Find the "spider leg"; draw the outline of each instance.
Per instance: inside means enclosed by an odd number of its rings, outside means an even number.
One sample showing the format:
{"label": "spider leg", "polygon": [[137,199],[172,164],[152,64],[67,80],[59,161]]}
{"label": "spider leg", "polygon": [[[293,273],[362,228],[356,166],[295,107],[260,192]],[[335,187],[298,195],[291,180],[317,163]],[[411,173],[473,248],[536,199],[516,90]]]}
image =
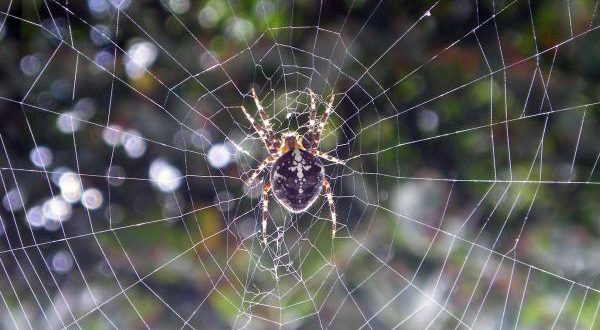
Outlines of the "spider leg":
{"label": "spider leg", "polygon": [[269,119],[265,111],[263,106],[262,106],[254,88],[252,88],[251,91],[253,99],[258,110],[259,115],[261,118],[266,137],[270,142],[271,147],[267,148],[271,153],[275,153],[279,148],[279,141],[276,141],[274,135]]}
{"label": "spider leg", "polygon": [[259,135],[261,139],[264,143],[267,150],[271,153],[272,153],[273,146],[273,142],[274,142],[272,137],[270,137],[266,130],[258,123],[256,121],[249,113],[244,106],[240,106],[247,119],[252,125],[255,130]]}
{"label": "spider leg", "polygon": [[319,150],[312,150],[311,152],[316,156],[322,158],[326,160],[337,164],[344,165],[346,164],[346,161],[342,160],[339,159],[326,153]]}
{"label": "spider leg", "polygon": [[278,158],[274,155],[270,155],[272,156],[269,156],[265,159],[263,161],[259,166],[259,167],[255,169],[249,179],[246,183],[248,186],[252,184],[267,166],[273,162]]}
{"label": "spider leg", "polygon": [[317,110],[316,105],[315,96],[314,92],[310,89],[309,88],[310,102],[309,124],[308,131],[308,148],[310,149],[317,148],[314,145],[317,119],[316,118],[317,114]]}
{"label": "spider leg", "polygon": [[329,100],[326,105],[326,109],[319,121],[319,124],[314,126],[314,134],[313,149],[316,149],[319,145],[322,133],[329,116],[332,111],[333,108],[332,108],[334,100],[334,96],[332,93],[329,98]]}
{"label": "spider leg", "polygon": [[267,229],[268,209],[268,193],[271,187],[269,182],[268,180],[262,191],[261,203],[262,211],[262,227],[263,241],[266,246],[267,244],[267,232],[266,234]]}
{"label": "spider leg", "polygon": [[332,228],[332,238],[335,238],[336,228],[337,222],[336,220],[335,205],[333,200],[331,187],[328,179],[324,179],[323,184],[325,188],[326,196],[329,206],[331,214]]}

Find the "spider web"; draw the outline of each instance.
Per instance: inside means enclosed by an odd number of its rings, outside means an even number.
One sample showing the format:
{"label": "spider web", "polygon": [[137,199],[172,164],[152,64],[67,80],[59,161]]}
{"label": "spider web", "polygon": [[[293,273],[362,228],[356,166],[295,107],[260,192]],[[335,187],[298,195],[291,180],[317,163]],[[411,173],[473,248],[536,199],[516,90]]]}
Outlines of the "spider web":
{"label": "spider web", "polygon": [[[596,328],[600,301],[598,277],[598,118],[598,22],[596,1],[445,1],[426,3],[386,1],[272,1],[242,2],[213,0],[202,4],[185,1],[50,0],[10,1],[0,4],[0,174],[3,196],[0,214],[0,327],[9,329],[124,328],[338,328],[365,329]],[[246,187],[243,182],[267,155],[263,143],[240,111],[241,104],[257,116],[250,90],[254,86],[278,136],[287,131],[306,132],[310,105],[309,90],[315,91],[320,114],[330,93],[336,97],[319,149],[348,162],[344,165],[325,163],[337,210],[338,232],[332,240],[329,210],[323,196],[304,214],[290,215],[271,198],[266,246],[262,244],[260,194],[264,181]]]}

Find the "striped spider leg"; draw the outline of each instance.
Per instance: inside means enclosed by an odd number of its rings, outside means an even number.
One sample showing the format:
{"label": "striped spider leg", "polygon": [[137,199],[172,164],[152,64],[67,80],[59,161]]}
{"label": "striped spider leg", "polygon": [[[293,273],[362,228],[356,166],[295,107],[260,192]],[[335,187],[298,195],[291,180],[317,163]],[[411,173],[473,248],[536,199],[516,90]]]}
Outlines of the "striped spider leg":
{"label": "striped spider leg", "polygon": [[276,139],[268,117],[258,97],[254,88],[252,88],[251,93],[260,117],[261,117],[262,125],[257,122],[249,113],[244,106],[240,106],[247,119],[252,125],[255,130],[259,135],[270,155],[261,163],[257,169],[253,170],[253,172],[246,184],[250,185],[254,182],[267,166],[274,162],[279,154],[281,143],[278,139]]}
{"label": "striped spider leg", "polygon": [[321,138],[322,133],[327,121],[329,116],[333,109],[334,96],[335,95],[331,94],[327,103],[326,104],[326,109],[321,118],[317,118],[317,109],[316,104],[315,95],[313,91],[309,89],[310,101],[310,113],[309,118],[308,139],[309,145],[306,147],[310,150],[316,150],[319,146]]}
{"label": "striped spider leg", "polygon": [[[281,142],[276,139],[268,117],[258,97],[254,88],[252,88],[251,93],[258,113],[261,119],[262,125],[257,122],[247,111],[244,106],[241,107],[247,119],[252,125],[255,130],[259,135],[269,153],[269,156],[263,160],[259,167],[255,169],[246,184],[251,185],[262,173],[268,166],[275,162],[280,154],[280,150]],[[268,215],[268,193],[270,189],[270,183],[268,178],[267,178],[261,194],[261,199],[263,239],[265,244],[267,243],[266,231]]]}
{"label": "striped spider leg", "polygon": [[[318,157],[337,164],[344,165],[346,162],[319,150],[318,149],[320,142],[322,133],[329,116],[333,109],[334,95],[331,94],[327,103],[325,113],[317,120],[317,110],[315,96],[314,92],[309,88],[310,102],[309,126],[308,131],[308,144],[309,152]],[[335,237],[337,223],[336,218],[335,205],[333,201],[332,190],[329,180],[324,177],[323,184],[325,189],[325,193],[329,206],[331,215],[332,227],[332,237]]]}

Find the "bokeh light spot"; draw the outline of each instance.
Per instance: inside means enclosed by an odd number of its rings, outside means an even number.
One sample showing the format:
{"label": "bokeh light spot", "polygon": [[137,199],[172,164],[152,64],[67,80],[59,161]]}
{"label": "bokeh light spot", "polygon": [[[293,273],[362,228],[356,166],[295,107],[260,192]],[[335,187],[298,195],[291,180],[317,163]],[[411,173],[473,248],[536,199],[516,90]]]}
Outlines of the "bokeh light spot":
{"label": "bokeh light spot", "polygon": [[128,76],[132,79],[139,79],[144,75],[146,71],[155,61],[158,55],[157,49],[155,45],[147,41],[139,41],[134,43],[128,48],[125,60],[125,69]]}
{"label": "bokeh light spot", "polygon": [[162,159],[157,159],[152,162],[150,166],[149,173],[149,177],[151,181],[153,186],[164,192],[171,192],[177,189],[181,184],[181,172],[176,168]]}
{"label": "bokeh light spot", "polygon": [[23,197],[20,193],[18,189],[14,188],[10,190],[3,196],[2,203],[5,209],[11,212],[14,212],[20,210],[24,207],[24,203]]}
{"label": "bokeh light spot", "polygon": [[66,273],[72,269],[73,265],[73,259],[70,253],[69,253],[65,251],[59,251],[53,255],[51,263],[52,267],[53,270],[58,273]]}
{"label": "bokeh light spot", "polygon": [[216,144],[209,150],[208,155],[208,161],[211,166],[219,169],[227,166],[231,162],[233,154],[231,150],[224,144]]}
{"label": "bokeh light spot", "polygon": [[86,189],[83,193],[81,198],[81,202],[84,207],[91,210],[95,210],[97,209],[102,205],[103,201],[103,196],[101,192],[97,189],[93,188],[89,188],[91,189]]}
{"label": "bokeh light spot", "polygon": [[52,164],[53,159],[53,155],[51,150],[44,146],[38,146],[37,148],[33,148],[30,153],[30,160],[36,167],[41,168],[45,168]]}
{"label": "bokeh light spot", "polygon": [[41,206],[35,206],[30,208],[29,209],[26,214],[26,219],[28,223],[31,227],[35,229],[39,228],[44,227],[47,221],[45,217]]}
{"label": "bokeh light spot", "polygon": [[117,125],[110,125],[106,127],[105,127],[102,133],[102,137],[105,143],[109,145],[110,146],[116,146],[120,144],[121,143],[122,127]]}
{"label": "bokeh light spot", "polygon": [[66,172],[60,176],[58,183],[59,189],[60,187],[61,196],[64,200],[70,203],[74,203],[78,202],[82,194],[81,181],[79,177],[76,173],[72,172]]}
{"label": "bokeh light spot", "polygon": [[43,213],[45,218],[58,222],[63,222],[68,221],[72,214],[72,208],[70,204],[65,201],[61,196],[57,196],[47,200],[42,207]]}
{"label": "bokeh light spot", "polygon": [[122,140],[121,142],[128,156],[132,158],[138,158],[142,156],[145,152],[147,147],[146,148],[146,143],[144,139],[142,139],[141,135],[138,131],[134,130],[129,130],[122,135]]}
{"label": "bokeh light spot", "polygon": [[36,55],[28,55],[24,57],[23,57],[20,62],[20,68],[23,73],[29,76],[33,76],[37,74],[41,70],[42,66],[41,62],[38,56]]}

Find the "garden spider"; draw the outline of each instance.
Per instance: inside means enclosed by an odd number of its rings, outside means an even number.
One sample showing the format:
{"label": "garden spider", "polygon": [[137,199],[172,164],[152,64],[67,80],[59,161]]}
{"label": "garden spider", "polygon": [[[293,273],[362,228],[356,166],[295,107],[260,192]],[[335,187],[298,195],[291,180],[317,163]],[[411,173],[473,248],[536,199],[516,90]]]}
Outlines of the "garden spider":
{"label": "garden spider", "polygon": [[314,202],[324,187],[331,214],[332,228],[332,237],[335,237],[336,229],[336,216],[331,187],[329,181],[325,176],[323,164],[319,158],[338,164],[345,164],[345,162],[318,150],[322,132],[332,108],[334,96],[330,96],[324,113],[321,118],[317,120],[317,111],[315,95],[309,88],[310,100],[310,110],[308,131],[305,145],[297,132],[284,132],[280,139],[276,138],[267,116],[253,87],[251,93],[262,121],[262,125],[255,120],[242,105],[241,107],[247,119],[253,126],[264,143],[269,155],[252,174],[247,184],[252,184],[263,171],[271,165],[270,177],[267,178],[261,194],[263,243],[267,245],[268,191],[272,190],[276,200],[286,209],[293,213],[300,213],[306,211]]}

